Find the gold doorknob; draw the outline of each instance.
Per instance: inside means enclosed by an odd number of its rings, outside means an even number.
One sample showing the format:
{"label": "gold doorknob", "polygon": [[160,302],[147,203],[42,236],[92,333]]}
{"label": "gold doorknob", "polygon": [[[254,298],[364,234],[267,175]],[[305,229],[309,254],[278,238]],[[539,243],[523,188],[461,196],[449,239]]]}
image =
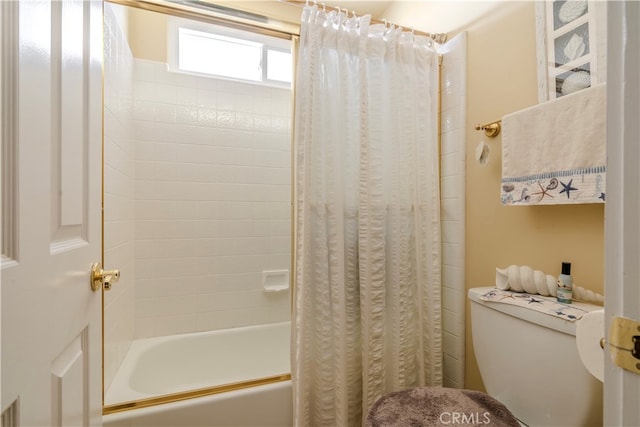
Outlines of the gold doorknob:
{"label": "gold doorknob", "polygon": [[90,280],[91,287],[93,291],[98,291],[102,286],[106,290],[110,290],[113,283],[117,282],[120,277],[120,273],[118,269],[110,270],[103,270],[101,264],[98,262],[92,265]]}

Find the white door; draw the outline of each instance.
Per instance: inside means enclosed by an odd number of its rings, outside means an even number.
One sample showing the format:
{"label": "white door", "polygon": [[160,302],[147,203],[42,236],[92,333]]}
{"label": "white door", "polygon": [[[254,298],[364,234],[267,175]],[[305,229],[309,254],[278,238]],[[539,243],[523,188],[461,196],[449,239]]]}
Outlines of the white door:
{"label": "white door", "polygon": [[[640,123],[640,3],[633,1],[617,2],[608,2],[608,30],[607,53],[608,57],[607,148],[608,161],[607,168],[607,197],[605,211],[606,263],[605,291],[606,297],[606,330],[609,330],[613,317],[625,317],[640,321]],[[622,369],[614,365],[609,357],[605,357],[604,405],[606,426],[640,426],[640,375]]]}
{"label": "white door", "polygon": [[1,397],[4,425],[41,426],[101,425],[102,385],[101,360],[101,313],[102,291],[91,291],[89,276],[91,265],[101,258],[102,42],[102,3],[98,1],[68,0],[0,1],[2,23],[0,27],[2,78],[2,182],[1,363]]}

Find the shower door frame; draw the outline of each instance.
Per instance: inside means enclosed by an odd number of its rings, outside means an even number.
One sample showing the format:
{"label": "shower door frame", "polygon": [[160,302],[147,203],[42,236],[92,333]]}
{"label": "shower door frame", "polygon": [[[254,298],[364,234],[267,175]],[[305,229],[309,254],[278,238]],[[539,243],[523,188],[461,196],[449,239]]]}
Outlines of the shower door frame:
{"label": "shower door frame", "polygon": [[[300,27],[287,22],[270,19],[268,23],[262,23],[243,18],[239,18],[199,9],[182,4],[170,3],[160,0],[105,0],[105,2],[159,13],[170,16],[189,19],[244,30],[263,35],[290,40],[292,45],[292,65],[294,69],[291,88],[292,96],[292,111],[295,110],[295,73]],[[155,397],[104,405],[104,328],[103,330],[102,356],[103,364],[102,370],[103,380],[103,415],[207,396],[215,394],[291,380],[291,373],[204,388]],[[293,201],[294,193],[294,186],[293,147],[291,153],[291,196],[290,200],[291,210],[291,260],[290,264],[293,272],[295,258],[293,254],[294,241],[294,205]],[[292,148],[294,131],[293,127],[294,117],[292,113],[290,138]],[[102,210],[104,214],[104,168],[103,168]],[[104,239],[103,237],[102,258],[102,263],[104,266]],[[102,323],[104,326],[104,305],[102,311]],[[104,215],[103,213],[103,232],[104,234]],[[290,293],[291,301],[294,293]]]}

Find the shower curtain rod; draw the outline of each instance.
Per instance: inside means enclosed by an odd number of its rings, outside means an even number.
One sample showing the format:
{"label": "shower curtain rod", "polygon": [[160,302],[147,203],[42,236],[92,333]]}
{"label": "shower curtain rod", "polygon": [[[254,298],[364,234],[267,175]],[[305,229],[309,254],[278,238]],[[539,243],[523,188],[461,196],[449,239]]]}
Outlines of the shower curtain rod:
{"label": "shower curtain rod", "polygon": [[[430,38],[438,44],[443,44],[447,39],[447,33],[432,33],[416,30],[411,27],[407,27],[390,22],[386,20],[380,20],[372,19],[371,22],[375,24],[383,24],[386,26],[392,25],[401,28],[402,30],[411,31],[412,33]],[[326,9],[326,8],[333,9],[339,12],[345,11],[348,16],[349,12],[348,8],[343,8],[336,6],[328,6],[315,0],[279,0],[277,1],[297,6],[302,7],[311,3],[312,4],[321,6]],[[355,12],[351,10],[352,16],[356,16]]]}

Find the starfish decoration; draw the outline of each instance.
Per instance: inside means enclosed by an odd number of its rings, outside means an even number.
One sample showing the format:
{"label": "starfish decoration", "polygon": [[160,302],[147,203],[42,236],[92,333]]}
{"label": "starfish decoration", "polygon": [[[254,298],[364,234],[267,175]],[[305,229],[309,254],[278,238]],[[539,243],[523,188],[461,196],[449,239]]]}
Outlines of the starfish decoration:
{"label": "starfish decoration", "polygon": [[541,303],[544,301],[540,300],[536,300],[535,298],[531,297],[529,301],[529,304],[534,303]]}
{"label": "starfish decoration", "polygon": [[560,191],[560,195],[561,194],[566,192],[567,196],[567,198],[570,198],[570,191],[575,190],[573,191],[577,191],[577,188],[572,187],[572,183],[573,179],[571,179],[568,184],[566,184],[562,182],[560,182],[563,187],[564,188]]}
{"label": "starfish decoration", "polygon": [[535,195],[541,195],[540,199],[537,201],[539,202],[543,200],[545,196],[549,196],[549,197],[553,198],[553,196],[547,192],[551,189],[550,188],[546,188],[546,190],[541,184],[539,180],[537,183],[539,185],[540,189],[540,191],[532,194]]}

